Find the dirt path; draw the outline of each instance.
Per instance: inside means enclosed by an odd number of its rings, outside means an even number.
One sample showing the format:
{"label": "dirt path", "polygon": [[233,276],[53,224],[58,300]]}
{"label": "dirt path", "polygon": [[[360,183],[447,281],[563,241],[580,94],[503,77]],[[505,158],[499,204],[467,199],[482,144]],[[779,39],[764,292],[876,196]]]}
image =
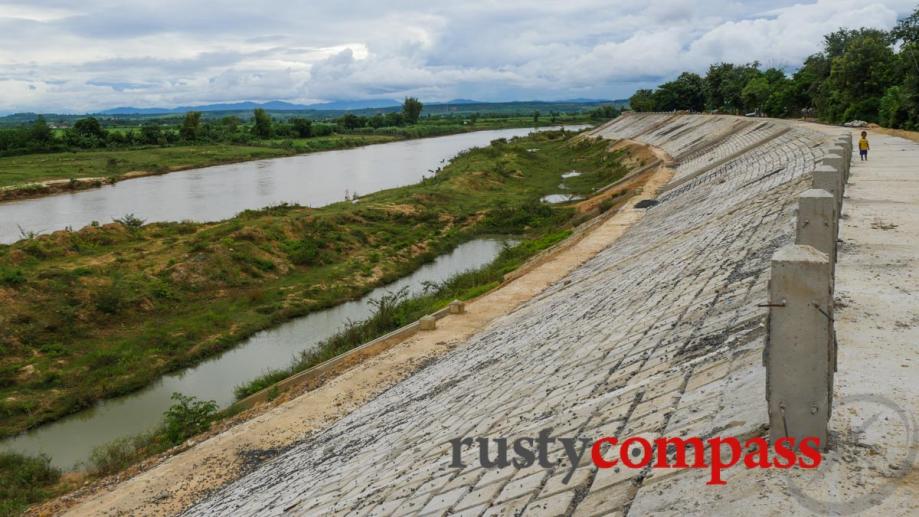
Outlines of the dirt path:
{"label": "dirt path", "polygon": [[641,194],[633,197],[618,211],[571,243],[527,266],[525,273],[495,290],[467,304],[467,314],[448,316],[438,322],[437,330],[419,333],[332,379],[316,389],[302,394],[209,438],[179,454],[162,459],[145,471],[119,483],[118,479],[108,480],[94,487],[58,499],[35,509],[35,513],[68,513],[74,515],[126,514],[131,515],[169,515],[183,510],[205,493],[239,476],[249,458],[257,457],[270,450],[287,447],[303,439],[308,433],[321,429],[355,409],[411,374],[427,362],[460,345],[499,317],[512,311],[556,282],[615,241],[635,222],[642,217],[644,211],[632,207],[640,200],[655,197],[657,192],[672,176],[672,170],[662,165],[648,179]]}

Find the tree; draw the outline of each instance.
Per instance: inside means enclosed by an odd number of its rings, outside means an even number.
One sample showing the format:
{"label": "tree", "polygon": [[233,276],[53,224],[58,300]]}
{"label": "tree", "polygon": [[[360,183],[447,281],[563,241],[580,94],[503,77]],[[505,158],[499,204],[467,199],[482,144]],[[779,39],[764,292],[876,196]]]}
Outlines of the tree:
{"label": "tree", "polygon": [[403,117],[408,124],[413,124],[417,123],[423,108],[423,104],[415,97],[406,97],[403,103],[402,110]]}
{"label": "tree", "polygon": [[296,117],[290,119],[291,126],[294,132],[298,137],[303,138],[311,137],[312,122],[308,119],[300,117]]}
{"label": "tree", "polygon": [[161,129],[158,123],[154,121],[145,123],[141,128],[140,133],[142,143],[154,145],[161,143],[162,133]]}
{"label": "tree", "polygon": [[823,116],[833,122],[842,122],[855,119],[877,122],[879,114],[880,100],[885,94],[888,87],[899,82],[897,57],[890,46],[887,34],[882,31],[864,29],[859,31],[839,31],[833,34],[845,33],[846,46],[843,53],[833,58],[829,77],[826,82],[829,92],[829,98]]}
{"label": "tree", "polygon": [[771,93],[771,87],[766,77],[762,76],[753,79],[747,83],[741,93],[744,107],[745,110],[752,110],[761,113],[764,111],[764,105]]}
{"label": "tree", "polygon": [[620,115],[620,111],[616,107],[612,105],[601,105],[596,108],[590,112],[591,118],[595,120],[609,120],[617,117]]}
{"label": "tree", "polygon": [[77,120],[74,124],[73,129],[76,134],[83,137],[92,137],[104,140],[106,135],[105,131],[98,120],[94,117],[87,117]]}
{"label": "tree", "polygon": [[29,131],[29,135],[31,142],[41,145],[48,145],[53,139],[53,134],[44,117],[39,115],[33,123]]}
{"label": "tree", "polygon": [[187,141],[194,141],[199,138],[200,124],[202,114],[200,112],[192,111],[186,113],[180,130],[180,134],[181,138]]}
{"label": "tree", "polygon": [[345,128],[349,130],[356,129],[363,126],[363,122],[361,118],[351,113],[346,113],[340,120],[341,125]]}
{"label": "tree", "polygon": [[905,90],[902,86],[892,86],[886,91],[884,96],[880,99],[879,106],[879,123],[884,126],[889,127],[902,127],[910,120],[909,103],[910,99]]}
{"label": "tree", "polygon": [[240,118],[236,116],[229,115],[224,117],[220,120],[220,124],[226,132],[233,133],[237,131],[238,127],[242,122]]}
{"label": "tree", "polygon": [[629,105],[632,110],[639,112],[648,112],[655,111],[654,91],[647,89],[639,89],[629,98]]}
{"label": "tree", "polygon": [[795,107],[799,109],[817,108],[819,103],[822,107],[824,103],[820,94],[824,91],[823,84],[829,76],[830,68],[830,61],[824,54],[820,53],[811,56],[806,59],[803,66],[792,77]]}
{"label": "tree", "polygon": [[262,108],[256,108],[254,111],[254,123],[252,131],[255,136],[259,138],[270,138],[272,134],[272,117]]}
{"label": "tree", "polygon": [[725,103],[723,92],[723,85],[726,81],[727,76],[733,71],[734,65],[729,63],[720,63],[711,65],[703,81],[703,88],[705,99],[705,104],[708,110],[719,110],[724,107]]}
{"label": "tree", "polygon": [[533,121],[534,125],[538,123],[540,115],[540,112],[537,110],[536,109],[533,113]]}
{"label": "tree", "polygon": [[698,74],[684,72],[673,81],[665,83],[660,86],[657,95],[658,102],[657,109],[664,111],[678,110],[701,111],[705,109],[704,81]]}

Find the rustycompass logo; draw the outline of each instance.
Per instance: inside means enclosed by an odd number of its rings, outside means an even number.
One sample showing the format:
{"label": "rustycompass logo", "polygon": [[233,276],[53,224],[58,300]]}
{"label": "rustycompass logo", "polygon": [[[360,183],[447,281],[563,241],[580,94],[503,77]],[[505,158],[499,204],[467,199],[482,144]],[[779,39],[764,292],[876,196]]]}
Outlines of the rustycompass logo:
{"label": "rustycompass logo", "polygon": [[727,485],[725,470],[736,467],[751,469],[789,469],[793,467],[804,469],[817,469],[822,462],[821,445],[818,437],[806,437],[798,441],[792,437],[781,438],[771,444],[765,437],[753,437],[743,441],[733,436],[705,438],[698,437],[661,437],[651,440],[641,436],[635,436],[622,439],[610,436],[598,438],[552,437],[550,429],[544,429],[535,437],[499,438],[475,437],[463,437],[450,440],[452,451],[451,468],[463,468],[467,466],[463,459],[464,452],[477,448],[479,465],[486,468],[526,468],[536,463],[546,469],[561,465],[566,460],[570,470],[562,482],[567,483],[577,468],[589,460],[599,469],[624,468],[640,470],[649,467],[655,469],[686,468],[709,469],[708,485]]}
{"label": "rustycompass logo", "polygon": [[[804,475],[792,470],[786,471],[786,480],[789,491],[798,503],[812,512],[830,515],[850,515],[862,513],[879,506],[893,494],[911,472],[916,462],[919,445],[919,432],[913,415],[890,399],[881,395],[863,394],[837,399],[835,414],[858,415],[830,439],[830,446],[823,465],[818,471]],[[883,446],[879,445],[879,437],[883,437]]]}

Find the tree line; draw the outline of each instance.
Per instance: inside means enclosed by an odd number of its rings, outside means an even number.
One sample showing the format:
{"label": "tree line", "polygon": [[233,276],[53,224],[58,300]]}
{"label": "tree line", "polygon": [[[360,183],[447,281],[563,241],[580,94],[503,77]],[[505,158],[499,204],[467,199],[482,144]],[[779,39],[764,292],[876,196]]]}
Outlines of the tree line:
{"label": "tree line", "polygon": [[790,76],[780,69],[770,68],[763,70],[757,62],[743,64],[721,63],[711,65],[704,77],[688,71],[653,90],[639,89],[630,99],[630,107],[635,111],[668,111],[681,110],[760,114],[775,117],[814,117],[830,123],[842,123],[854,120],[862,120],[893,128],[919,129],[919,8],[912,15],[899,21],[892,31],[864,28],[852,30],[844,28],[825,36],[823,50],[808,57],[799,69]]}
{"label": "tree line", "polygon": [[204,120],[201,112],[188,112],[178,125],[163,125],[156,121],[148,121],[138,128],[106,128],[98,118],[89,116],[76,120],[71,127],[56,131],[42,115],[30,124],[20,127],[0,130],[0,156],[81,149],[111,148],[150,145],[168,145],[198,143],[225,143],[244,144],[269,138],[304,138],[325,136],[338,132],[346,132],[363,127],[396,127],[417,124],[424,106],[417,98],[407,97],[400,112],[377,114],[372,117],[362,117],[350,113],[329,122],[316,122],[304,117],[292,117],[282,120],[274,120],[268,112],[261,108],[254,109],[251,121],[247,123],[235,115],[213,120]]}

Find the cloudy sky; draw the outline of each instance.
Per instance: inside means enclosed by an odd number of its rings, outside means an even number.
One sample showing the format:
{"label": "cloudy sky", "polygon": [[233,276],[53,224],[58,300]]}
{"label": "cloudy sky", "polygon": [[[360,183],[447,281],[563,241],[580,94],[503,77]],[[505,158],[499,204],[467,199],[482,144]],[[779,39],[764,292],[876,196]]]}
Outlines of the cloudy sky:
{"label": "cloudy sky", "polygon": [[90,111],[118,106],[163,107],[243,100],[280,100],[307,103],[338,99],[400,98],[412,94],[428,101],[468,98],[493,101],[508,100],[627,97],[637,88],[651,86],[684,70],[703,71],[709,63],[720,61],[746,62],[756,60],[770,66],[793,67],[820,47],[823,34],[841,27],[888,27],[917,7],[917,0],[611,0],[524,0],[423,0],[244,0],[199,1],[189,0],[0,0],[0,111]]}

